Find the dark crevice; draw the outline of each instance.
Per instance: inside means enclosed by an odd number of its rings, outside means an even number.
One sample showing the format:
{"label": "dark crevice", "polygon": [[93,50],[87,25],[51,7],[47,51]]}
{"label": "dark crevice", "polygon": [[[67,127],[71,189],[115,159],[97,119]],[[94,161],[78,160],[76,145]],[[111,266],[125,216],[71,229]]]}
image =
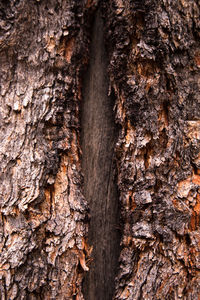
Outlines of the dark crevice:
{"label": "dark crevice", "polygon": [[118,230],[119,218],[118,198],[114,172],[114,148],[117,140],[118,130],[115,124],[113,108],[114,104],[113,98],[108,96],[107,59],[105,49],[103,33],[103,22],[98,9],[94,19],[90,53],[90,63],[84,79],[83,98],[81,122],[81,140],[83,153],[82,162],[82,166],[84,177],[84,194],[89,204],[91,217],[89,227],[89,244],[93,246],[92,259],[90,270],[87,274],[84,283],[84,295],[86,300],[111,300],[114,292],[114,282],[117,270],[120,244],[120,235]]}

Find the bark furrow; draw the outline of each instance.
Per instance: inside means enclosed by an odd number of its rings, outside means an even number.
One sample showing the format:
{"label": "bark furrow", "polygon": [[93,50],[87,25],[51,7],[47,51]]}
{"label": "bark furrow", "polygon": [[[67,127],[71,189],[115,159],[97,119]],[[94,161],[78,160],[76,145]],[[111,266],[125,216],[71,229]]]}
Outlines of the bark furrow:
{"label": "bark furrow", "polygon": [[107,300],[112,298],[118,253],[119,245],[119,238],[117,230],[118,214],[118,200],[116,187],[114,181],[114,147],[116,140],[117,130],[115,125],[112,100],[108,95],[107,65],[106,63],[107,59],[104,48],[103,23],[99,12],[97,12],[94,23],[93,28],[90,57],[90,65],[86,76],[84,94],[84,98],[82,116],[82,137],[83,159],[84,187],[85,196],[89,204],[91,215],[91,219],[89,229],[89,243],[94,246],[92,258],[94,259],[91,265],[85,285],[85,295],[87,300],[99,299],[103,299]]}

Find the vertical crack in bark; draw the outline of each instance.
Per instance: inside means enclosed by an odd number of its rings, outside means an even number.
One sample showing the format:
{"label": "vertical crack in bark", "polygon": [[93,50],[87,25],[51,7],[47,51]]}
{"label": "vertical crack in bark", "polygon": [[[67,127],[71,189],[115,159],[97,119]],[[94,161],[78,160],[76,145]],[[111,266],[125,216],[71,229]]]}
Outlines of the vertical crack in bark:
{"label": "vertical crack in bark", "polygon": [[91,217],[89,232],[89,242],[93,247],[93,262],[91,263],[90,270],[86,278],[84,287],[86,300],[103,300],[111,300],[114,289],[114,280],[116,272],[119,250],[119,232],[117,231],[118,215],[118,202],[117,189],[114,180],[114,167],[113,163],[114,147],[116,140],[117,130],[115,125],[112,99],[108,97],[107,60],[104,44],[103,29],[103,22],[98,9],[95,18],[93,28],[90,57],[90,64],[86,75],[84,87],[84,98],[82,110],[82,139],[83,159],[82,164],[84,176],[84,189],[85,197],[89,202]]}

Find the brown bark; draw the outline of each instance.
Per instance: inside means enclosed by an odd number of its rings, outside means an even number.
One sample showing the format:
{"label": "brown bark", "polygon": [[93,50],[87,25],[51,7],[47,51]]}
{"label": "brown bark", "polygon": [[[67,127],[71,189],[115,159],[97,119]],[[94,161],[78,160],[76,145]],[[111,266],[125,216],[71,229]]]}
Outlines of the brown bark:
{"label": "brown bark", "polygon": [[86,62],[88,41],[86,24],[91,10],[89,2],[81,1],[22,1],[1,1],[0,5],[1,19],[1,40],[0,44],[1,78],[0,132],[1,178],[0,190],[1,200],[1,231],[0,282],[1,299],[75,299],[82,299],[81,284],[84,271],[88,270],[86,263],[88,248],[85,240],[87,229],[86,217],[88,207],[82,193],[82,178],[80,166],[79,126],[79,106],[81,95],[81,86],[80,75]]}
{"label": "brown bark", "polygon": [[[100,262],[107,263],[111,254],[107,251],[104,258],[101,254],[106,244],[95,238],[105,239],[111,248],[115,245],[108,237],[108,228],[113,221],[109,209],[105,215],[97,202],[91,203],[87,175],[91,176],[94,184],[101,183],[112,156],[112,148],[108,154],[107,131],[103,135],[102,153],[105,164],[94,169],[89,167],[87,156],[83,156],[83,170],[85,174],[85,198],[83,194],[83,179],[81,167],[80,130],[80,111],[82,96],[83,71],[90,56],[88,50],[91,21],[98,1],[13,0],[0,2],[0,62],[1,66],[0,87],[0,159],[1,163],[0,192],[1,219],[0,228],[0,287],[1,299],[83,299],[82,282],[84,271],[88,271],[87,258],[91,256],[91,250],[87,243],[88,219],[88,203],[91,208],[91,237],[90,244],[94,246],[94,261],[91,267],[90,280],[100,271],[100,282],[95,286],[91,280],[85,293],[106,299],[106,284],[112,286],[113,268],[106,283],[105,268],[100,268]],[[200,59],[199,45],[200,11],[198,0],[164,0],[160,1],[150,0],[107,0],[101,1],[108,58],[108,78],[102,93],[102,105],[106,98],[106,86],[110,86],[110,94],[115,95],[115,119],[120,128],[119,136],[115,149],[120,207],[123,225],[119,270],[116,280],[114,299],[185,299],[198,300],[200,292],[199,272],[200,264],[200,235],[199,231],[200,195],[200,133],[199,77]],[[113,131],[112,118],[110,109],[101,126]],[[106,234],[94,223],[98,221],[95,209],[100,211]],[[85,96],[95,93],[94,88],[85,80]],[[115,197],[106,192],[99,198],[108,197],[110,206]],[[96,66],[105,72],[106,60]],[[86,114],[94,112],[89,99]],[[115,265],[116,256],[108,265],[107,271]],[[84,140],[91,129],[85,127],[83,136]],[[93,150],[92,155],[94,160],[98,159]],[[108,176],[105,174],[105,182],[109,184]],[[82,143],[85,155],[87,146]],[[91,56],[101,53],[95,50]],[[110,236],[114,237],[114,231],[110,230]],[[95,72],[91,65],[89,72]],[[96,194],[103,189],[99,187]]]}
{"label": "brown bark", "polygon": [[109,71],[111,84],[116,94],[116,120],[121,126],[120,136],[116,148],[118,168],[118,184],[124,227],[120,260],[120,271],[117,277],[115,299],[199,299],[200,291],[199,273],[200,263],[199,201],[200,197],[200,138],[199,65],[199,49],[200,9],[198,1],[172,1],[168,0],[158,1],[149,0],[139,1],[117,1],[104,1],[104,12],[110,61]]}

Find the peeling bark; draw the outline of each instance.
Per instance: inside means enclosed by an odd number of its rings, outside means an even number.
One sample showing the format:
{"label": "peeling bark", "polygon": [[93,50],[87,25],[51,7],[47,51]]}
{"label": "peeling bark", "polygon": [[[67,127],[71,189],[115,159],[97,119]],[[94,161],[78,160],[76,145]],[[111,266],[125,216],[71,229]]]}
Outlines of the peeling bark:
{"label": "peeling bark", "polygon": [[[105,22],[104,30],[107,43],[109,78],[107,84],[115,98],[115,119],[120,128],[120,134],[115,147],[121,212],[123,224],[122,248],[119,265],[120,269],[116,279],[114,299],[185,299],[198,300],[200,292],[199,272],[200,264],[199,250],[200,238],[199,228],[200,198],[200,125],[199,80],[200,54],[199,50],[200,8],[197,0],[160,0],[109,0],[100,2]],[[88,200],[83,197],[83,179],[81,167],[80,130],[80,108],[83,72],[90,56],[88,50],[91,19],[98,1],[8,0],[0,2],[0,62],[1,66],[0,87],[0,159],[1,163],[0,190],[0,294],[2,299],[83,299],[82,286],[84,271],[88,270],[88,259],[92,249],[87,245],[88,218]]]}
{"label": "peeling bark", "polygon": [[87,61],[88,47],[87,24],[94,5],[83,1],[0,1],[1,22],[0,59],[1,66],[0,131],[1,144],[0,149],[1,163],[0,196],[1,210],[0,243],[1,250],[0,263],[0,287],[1,299],[75,299],[82,299],[81,285],[84,271],[87,267],[85,262],[88,254],[88,249],[85,240],[87,233],[87,221],[88,207],[82,193],[82,179],[80,163],[79,128],[79,105],[81,97],[81,73]]}
{"label": "peeling bark", "polygon": [[104,1],[104,14],[106,22],[107,43],[109,50],[110,63],[109,67],[110,81],[116,96],[116,120],[121,126],[120,137],[117,143],[116,150],[118,169],[118,184],[124,227],[120,260],[120,271],[117,277],[115,299],[199,299],[200,289],[199,275],[200,259],[199,205],[200,189],[200,141],[199,132],[200,128],[199,75],[199,40],[200,16],[199,5],[197,1],[172,1],[168,0],[158,1],[149,0],[139,1]]}

